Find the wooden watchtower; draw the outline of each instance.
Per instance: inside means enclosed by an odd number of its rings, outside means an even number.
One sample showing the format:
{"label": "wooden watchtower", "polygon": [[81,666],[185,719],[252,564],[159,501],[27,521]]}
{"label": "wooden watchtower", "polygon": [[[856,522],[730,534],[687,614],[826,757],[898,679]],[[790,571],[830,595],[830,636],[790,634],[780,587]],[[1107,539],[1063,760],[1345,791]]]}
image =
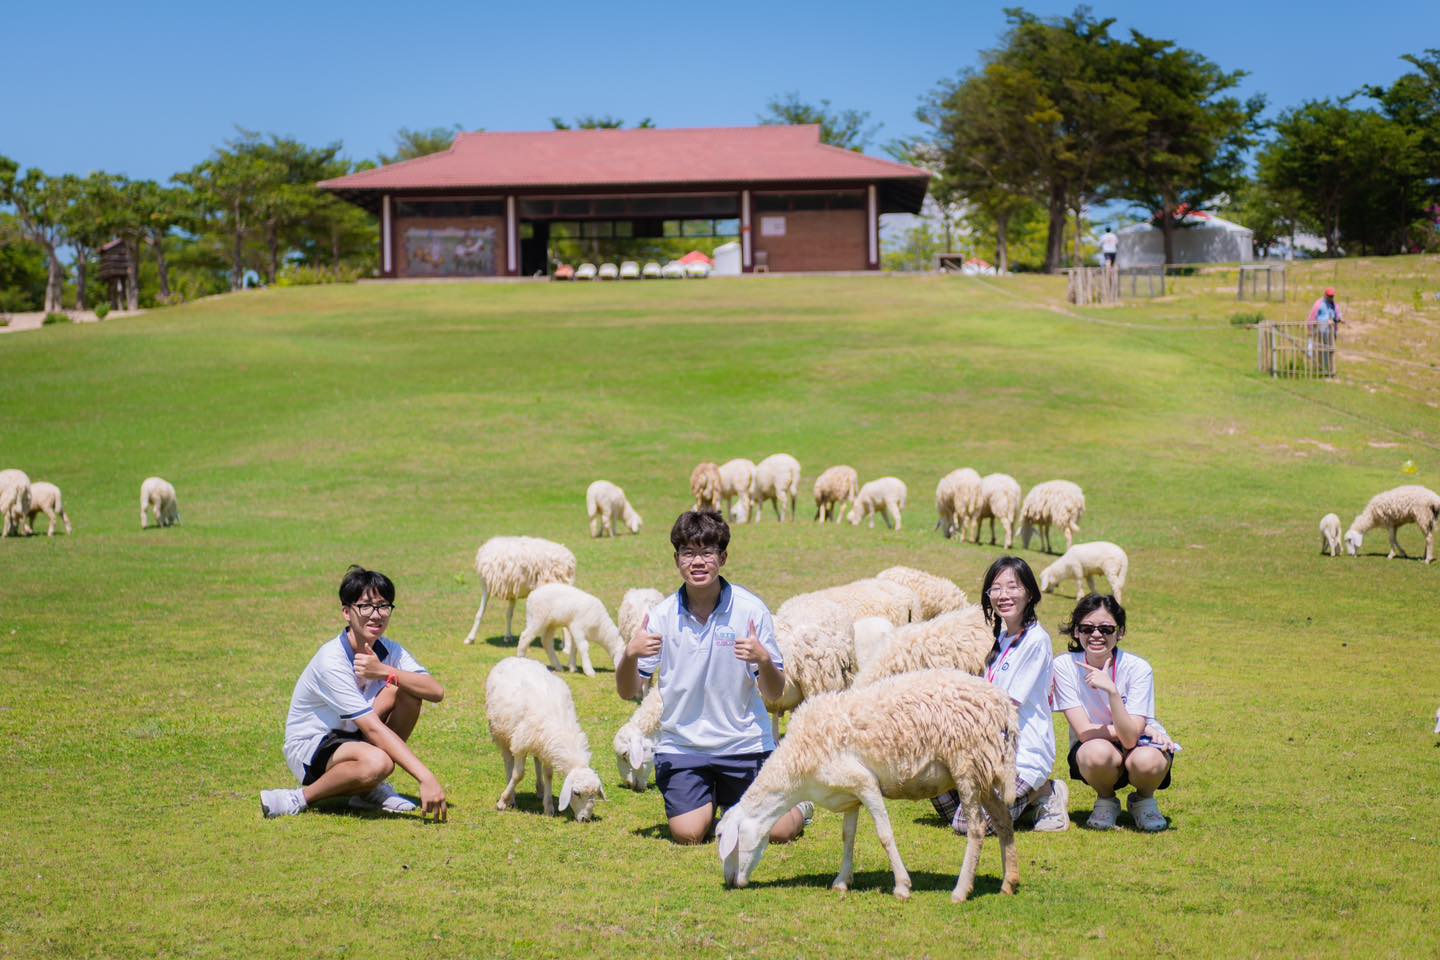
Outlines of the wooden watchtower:
{"label": "wooden watchtower", "polygon": [[106,285],[112,309],[125,309],[130,301],[128,286],[132,275],[128,245],[122,239],[115,239],[99,247],[100,260],[99,277]]}

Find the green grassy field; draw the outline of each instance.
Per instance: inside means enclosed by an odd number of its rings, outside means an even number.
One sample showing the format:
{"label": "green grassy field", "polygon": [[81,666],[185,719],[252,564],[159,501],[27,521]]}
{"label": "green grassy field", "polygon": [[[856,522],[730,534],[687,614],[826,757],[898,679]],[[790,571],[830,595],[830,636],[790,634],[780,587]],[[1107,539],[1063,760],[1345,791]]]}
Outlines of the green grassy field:
{"label": "green grassy field", "polygon": [[[0,830],[0,957],[954,956],[970,952],[1013,955],[1416,956],[1436,951],[1440,744],[1431,732],[1440,686],[1436,645],[1440,566],[1384,558],[1384,533],[1372,534],[1360,559],[1320,557],[1317,520],[1332,509],[1347,523],[1373,493],[1409,481],[1440,487],[1440,376],[1422,351],[1440,326],[1440,263],[1414,258],[1339,266],[1351,316],[1338,383],[1274,383],[1254,373],[1254,333],[1227,322],[1242,307],[1198,278],[1162,302],[1065,312],[1055,279],[829,278],[620,285],[375,285],[254,292],[113,322],[0,336],[0,462],[62,486],[76,535],[0,541],[0,726],[9,777]],[[827,890],[840,859],[840,816],[823,812],[801,843],[768,851],[749,890],[724,891],[714,846],[680,850],[663,839],[660,795],[619,790],[608,743],[631,708],[615,696],[610,672],[568,679],[610,795],[593,824],[539,817],[529,776],[518,812],[496,813],[503,772],[482,716],[485,673],[502,655],[503,606],[491,608],[476,646],[462,646],[480,594],[472,555],[487,536],[524,533],[563,541],[579,558],[578,584],[615,606],[627,586],[674,587],[666,535],[697,461],[784,451],[803,463],[802,502],[823,467],[850,462],[864,479],[894,473],[911,488],[903,531],[766,522],[736,530],[727,573],[771,602],[904,563],[951,576],[973,595],[997,548],[948,542],[932,531],[934,483],[955,466],[1013,473],[1025,487],[1059,476],[1081,483],[1089,501],[1081,538],[1116,540],[1131,553],[1129,646],[1155,665],[1160,716],[1185,749],[1161,806],[1174,824],[1167,834],[1020,834],[1021,892],[1000,897],[998,845],[988,843],[974,900],[949,902],[963,847],[922,803],[891,803],[900,848],[916,883],[910,903],[894,901],[883,851],[862,818],[854,892]],[[447,685],[447,700],[424,714],[413,744],[448,789],[450,823],[326,813],[263,822],[257,791],[290,782],[279,750],[291,686],[316,647],[340,628],[335,586],[352,561],[389,572],[400,588],[391,630]],[[640,537],[588,539],[583,490],[597,477],[621,483],[647,522]],[[152,473],[177,485],[184,526],[140,531],[137,488]],[[1267,315],[1300,317],[1332,265],[1297,267],[1290,304],[1264,306]],[[1053,635],[1071,600],[1067,586],[1039,608]],[[1083,823],[1094,794],[1075,784],[1071,817]],[[1400,540],[1418,554],[1414,526]]]}

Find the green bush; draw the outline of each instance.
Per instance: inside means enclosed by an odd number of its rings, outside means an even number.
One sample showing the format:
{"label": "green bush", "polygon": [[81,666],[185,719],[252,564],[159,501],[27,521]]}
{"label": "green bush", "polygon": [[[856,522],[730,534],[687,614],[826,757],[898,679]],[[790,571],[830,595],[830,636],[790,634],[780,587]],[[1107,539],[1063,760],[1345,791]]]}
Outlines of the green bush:
{"label": "green bush", "polygon": [[286,265],[277,273],[276,286],[283,287],[338,283],[353,283],[360,277],[363,271],[353,267],[342,267],[338,269],[304,265]]}
{"label": "green bush", "polygon": [[60,323],[66,323],[71,322],[71,318],[66,314],[62,312],[51,312],[46,314],[43,320],[43,325],[50,325]]}
{"label": "green bush", "polygon": [[97,319],[102,320],[107,316],[111,309],[108,303],[102,302],[96,306],[94,311]]}
{"label": "green bush", "polygon": [[7,327],[10,323],[11,318],[8,316],[0,315],[0,328]]}
{"label": "green bush", "polygon": [[1264,321],[1264,315],[1258,311],[1251,313],[1240,313],[1232,314],[1230,318],[1230,323],[1235,326],[1252,326],[1257,325]]}

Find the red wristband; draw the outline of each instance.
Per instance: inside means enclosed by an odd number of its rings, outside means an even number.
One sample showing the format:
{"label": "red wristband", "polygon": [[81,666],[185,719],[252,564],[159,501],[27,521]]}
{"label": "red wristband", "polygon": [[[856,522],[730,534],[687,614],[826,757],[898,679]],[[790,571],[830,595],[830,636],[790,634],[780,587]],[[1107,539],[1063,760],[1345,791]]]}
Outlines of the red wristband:
{"label": "red wristband", "polygon": [[398,686],[398,673],[392,670],[386,677],[386,686]]}

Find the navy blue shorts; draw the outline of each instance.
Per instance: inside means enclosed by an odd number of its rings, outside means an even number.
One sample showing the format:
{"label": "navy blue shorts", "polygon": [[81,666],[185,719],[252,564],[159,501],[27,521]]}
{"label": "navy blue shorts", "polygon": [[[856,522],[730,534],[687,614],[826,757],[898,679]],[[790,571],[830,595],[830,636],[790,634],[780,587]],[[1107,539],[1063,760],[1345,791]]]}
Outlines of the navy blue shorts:
{"label": "navy blue shorts", "polygon": [[657,754],[655,758],[656,783],[663,796],[667,817],[673,818],[700,808],[707,804],[728,808],[736,803],[756,777],[769,752],[745,755],[709,756],[686,754]]}
{"label": "navy blue shorts", "polygon": [[350,732],[331,730],[322,738],[313,755],[311,760],[304,768],[305,775],[302,781],[302,786],[310,786],[324,774],[333,755],[338,748],[345,743],[357,741],[365,742],[364,736],[358,732]]}
{"label": "navy blue shorts", "polygon": [[[1082,775],[1077,760],[1078,753],[1081,743],[1077,742],[1072,744],[1068,754],[1068,765],[1071,779],[1078,780],[1089,785]],[[1157,790],[1167,789],[1171,783],[1171,774],[1173,767],[1174,754],[1170,751],[1161,751],[1166,753],[1171,761],[1171,768],[1167,770],[1164,778]],[[1128,770],[1122,763],[1119,779],[1113,788],[1118,791],[1129,785]],[[1116,744],[1116,749],[1120,751],[1123,759],[1131,752]],[[1144,746],[1154,746],[1147,742]]]}

